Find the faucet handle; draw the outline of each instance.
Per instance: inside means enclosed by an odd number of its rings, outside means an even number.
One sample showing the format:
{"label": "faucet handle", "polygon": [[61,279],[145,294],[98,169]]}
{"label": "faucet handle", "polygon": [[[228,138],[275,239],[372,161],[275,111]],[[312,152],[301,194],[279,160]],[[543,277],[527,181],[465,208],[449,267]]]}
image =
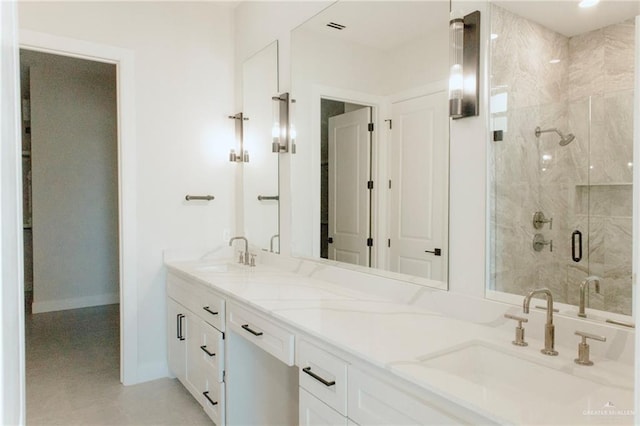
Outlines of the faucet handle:
{"label": "faucet handle", "polygon": [[243,264],[244,264],[244,254],[241,250],[239,253],[239,258],[238,263]]}
{"label": "faucet handle", "polygon": [[255,267],[256,265],[256,255],[254,254],[250,254],[250,265],[251,267]]}
{"label": "faucet handle", "polygon": [[575,335],[582,336],[582,341],[578,345],[578,358],[574,359],[575,363],[580,365],[591,366],[595,363],[589,359],[590,352],[590,348],[586,341],[587,339],[591,339],[603,342],[606,342],[606,337],[580,331],[575,331]]}
{"label": "faucet handle", "polygon": [[528,346],[528,343],[524,339],[525,334],[525,330],[522,326],[522,322],[523,323],[529,322],[527,318],[522,317],[507,313],[505,313],[504,316],[505,318],[514,320],[518,321],[518,325],[515,329],[515,340],[511,344],[518,346]]}

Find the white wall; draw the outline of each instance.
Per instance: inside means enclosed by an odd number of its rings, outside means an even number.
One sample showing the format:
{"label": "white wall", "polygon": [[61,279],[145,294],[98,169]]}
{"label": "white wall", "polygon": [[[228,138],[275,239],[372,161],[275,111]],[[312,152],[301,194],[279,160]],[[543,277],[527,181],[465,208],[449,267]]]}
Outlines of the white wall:
{"label": "white wall", "polygon": [[21,61],[30,62],[32,163],[34,286],[33,313],[118,303],[118,195],[116,65],[32,52],[23,52]]}
{"label": "white wall", "polygon": [[[233,110],[233,11],[225,3],[114,2],[32,3],[26,2],[19,5],[20,29],[36,31],[131,50],[135,57],[135,118],[137,157],[136,163],[137,173],[137,272],[137,362],[134,382],[149,380],[167,375],[165,324],[165,290],[162,250],[166,248],[207,247],[221,244],[224,230],[233,227],[233,173],[228,158],[228,151],[233,142],[233,123],[227,117]],[[214,194],[215,200],[208,203],[187,203],[183,197],[188,194]]]}
{"label": "white wall", "polygon": [[25,420],[24,317],[22,255],[22,205],[19,176],[21,176],[20,161],[21,156],[19,116],[19,94],[18,59],[15,6],[14,2],[4,1],[0,3],[0,189],[0,382],[0,425],[24,424]]}

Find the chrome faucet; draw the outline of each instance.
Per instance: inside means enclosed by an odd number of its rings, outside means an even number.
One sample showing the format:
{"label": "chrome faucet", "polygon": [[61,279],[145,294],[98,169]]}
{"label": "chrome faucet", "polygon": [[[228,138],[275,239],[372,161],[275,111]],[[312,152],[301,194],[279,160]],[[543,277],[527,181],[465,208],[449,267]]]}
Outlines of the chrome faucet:
{"label": "chrome faucet", "polygon": [[579,317],[586,318],[585,307],[585,294],[588,287],[590,283],[594,282],[595,292],[600,295],[600,278],[596,276],[588,276],[580,285],[579,313],[578,314]]}
{"label": "chrome faucet", "polygon": [[232,237],[229,241],[229,246],[232,246],[233,241],[236,240],[243,240],[244,242],[245,247],[245,251],[240,253],[239,263],[243,263],[245,265],[249,265],[249,260],[250,256],[248,246],[248,242],[247,238],[240,236],[236,237]]}
{"label": "chrome faucet", "polygon": [[274,239],[278,238],[279,240],[279,234],[276,234],[272,236],[270,240],[270,252],[273,253],[274,251]]}
{"label": "chrome faucet", "polygon": [[542,289],[531,290],[525,297],[523,304],[523,312],[527,314],[529,313],[530,301],[533,296],[537,294],[543,294],[546,296],[547,304],[547,315],[545,329],[545,343],[544,348],[540,350],[544,354],[553,356],[558,355],[558,352],[554,350],[555,337],[554,336],[553,313],[553,297],[551,291],[547,288],[540,288]]}

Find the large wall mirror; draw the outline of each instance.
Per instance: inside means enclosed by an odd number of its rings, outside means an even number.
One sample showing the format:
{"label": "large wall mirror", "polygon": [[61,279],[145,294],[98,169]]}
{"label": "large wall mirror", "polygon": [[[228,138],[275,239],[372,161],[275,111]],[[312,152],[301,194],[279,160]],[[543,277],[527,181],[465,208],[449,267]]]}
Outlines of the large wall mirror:
{"label": "large wall mirror", "polygon": [[447,107],[449,1],[412,2],[345,1],[335,3],[293,31],[291,41],[293,116],[296,132],[296,154],[292,156],[292,254],[335,261],[347,267],[387,275],[446,290],[448,271],[448,186],[449,122]]}
{"label": "large wall mirror", "polygon": [[566,312],[576,316],[582,285],[587,317],[596,319],[632,314],[632,224],[634,127],[634,77],[636,20],[640,7],[637,2],[602,2],[591,9],[581,9],[576,2],[496,2],[490,6],[491,24],[490,72],[491,84],[491,130],[496,131],[490,149],[490,269],[487,294],[491,297],[521,303],[523,294],[534,288],[549,287],[556,301],[569,305]]}
{"label": "large wall mirror", "polygon": [[248,162],[242,163],[243,171],[244,234],[251,243],[266,251],[279,252],[280,243],[279,236],[279,155],[272,152],[273,101],[272,97],[278,94],[278,42],[274,41],[245,61],[242,66],[243,120],[243,129],[244,147],[248,153]]}

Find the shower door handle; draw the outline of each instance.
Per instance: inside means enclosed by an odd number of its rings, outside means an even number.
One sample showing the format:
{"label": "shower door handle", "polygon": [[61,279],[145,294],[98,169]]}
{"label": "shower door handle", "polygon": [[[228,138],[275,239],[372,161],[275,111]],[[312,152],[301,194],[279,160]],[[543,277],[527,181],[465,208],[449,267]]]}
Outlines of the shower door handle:
{"label": "shower door handle", "polygon": [[580,262],[582,258],[582,233],[576,229],[572,234],[572,260],[575,262]]}

